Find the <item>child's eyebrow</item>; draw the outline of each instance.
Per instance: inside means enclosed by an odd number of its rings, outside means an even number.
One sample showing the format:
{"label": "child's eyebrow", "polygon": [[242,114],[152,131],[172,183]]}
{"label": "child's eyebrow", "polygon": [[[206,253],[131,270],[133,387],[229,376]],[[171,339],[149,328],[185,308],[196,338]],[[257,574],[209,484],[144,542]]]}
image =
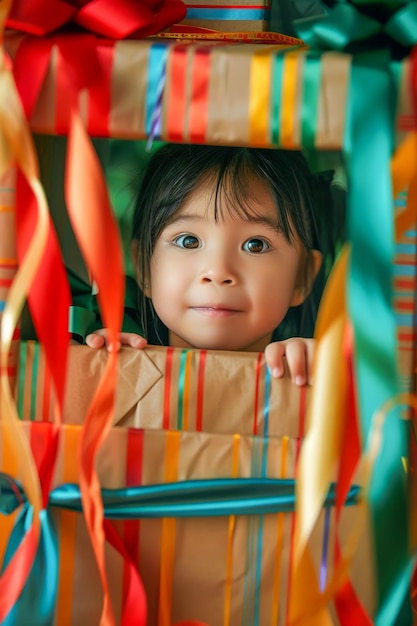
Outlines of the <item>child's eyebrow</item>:
{"label": "child's eyebrow", "polygon": [[[274,219],[270,217],[256,214],[250,215],[245,214],[244,221],[250,224],[259,224],[265,226],[270,229],[274,230],[276,232],[281,230],[277,219]],[[207,217],[203,215],[189,213],[175,216],[171,219],[167,225],[168,226],[174,225],[182,222],[197,221],[204,221]],[[240,215],[239,213],[236,214]]]}
{"label": "child's eyebrow", "polygon": [[182,214],[177,216],[173,216],[171,220],[169,221],[168,225],[170,225],[181,221],[202,220],[206,219],[205,216],[200,215],[196,214],[186,213],[188,214]]}
{"label": "child's eyebrow", "polygon": [[252,217],[248,217],[247,221],[250,223],[260,224],[272,229],[276,231],[280,230],[278,220],[270,218],[271,217],[259,215],[255,215]]}

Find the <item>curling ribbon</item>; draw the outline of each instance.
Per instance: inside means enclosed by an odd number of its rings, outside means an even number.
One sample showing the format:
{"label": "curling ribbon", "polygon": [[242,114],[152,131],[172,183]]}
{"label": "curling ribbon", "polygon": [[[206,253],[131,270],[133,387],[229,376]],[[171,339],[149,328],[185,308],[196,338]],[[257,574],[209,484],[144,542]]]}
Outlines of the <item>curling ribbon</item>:
{"label": "curling ribbon", "polygon": [[[390,399],[372,416],[366,448],[356,467],[364,492],[358,502],[355,523],[339,557],[325,589],[320,592],[308,559],[307,542],[317,516],[316,508],[318,503],[322,503],[339,457],[345,429],[344,420],[351,415],[346,413],[349,376],[348,364],[344,356],[343,344],[350,339],[346,338],[347,320],[345,291],[348,273],[349,252],[347,247],[342,252],[329,278],[323,297],[316,326],[317,344],[314,366],[315,383],[308,409],[308,419],[310,423],[301,451],[297,485],[297,509],[294,576],[292,582],[290,625],[327,624],[325,610],[328,603],[338,595],[348,579],[348,572],[357,548],[358,541],[364,522],[364,504],[369,497],[368,492],[374,467],[385,439],[383,430],[388,420],[388,412],[401,403],[417,406],[417,397],[407,394]],[[345,615],[340,615],[342,624],[369,624],[368,617],[361,607],[349,605]],[[410,578],[411,558],[396,579],[398,592],[404,591]],[[341,497],[340,485],[337,485],[336,508]],[[351,611],[355,609],[356,621],[350,623]],[[349,493],[347,486],[344,482],[344,494]],[[322,453],[317,455],[319,447]]]}
{"label": "curling ribbon", "polygon": [[[48,233],[43,255],[27,296],[31,316],[38,339],[43,347],[48,370],[53,382],[56,401],[54,432],[47,446],[38,457],[37,465],[43,493],[43,506],[45,506],[51,483],[56,458],[64,396],[68,343],[69,345],[68,320],[68,313],[70,302],[70,291],[55,231],[50,216],[48,216]],[[20,175],[17,182],[17,246],[19,263],[23,260],[36,227],[36,203],[24,178]]]}
{"label": "curling ribbon", "polygon": [[[86,522],[97,563],[104,592],[103,610],[101,620],[103,626],[115,624],[110,597],[105,565],[104,546],[103,509],[100,493],[100,486],[95,467],[96,453],[111,428],[114,407],[117,372],[117,349],[123,314],[123,264],[118,231],[108,197],[106,186],[99,162],[79,116],[73,111],[68,140],[65,182],[65,196],[69,214],[79,246],[93,279],[98,287],[98,300],[103,321],[108,333],[108,341],[114,348],[108,355],[108,361],[101,381],[86,416],[79,451],[80,473],[80,485]],[[138,604],[133,612],[139,625],[146,623],[146,606]]]}
{"label": "curling ribbon", "polygon": [[[65,191],[68,210],[79,245],[92,275],[99,288],[98,301],[104,324],[109,330],[109,339],[116,345],[121,323],[123,307],[123,271],[118,231],[109,203],[105,182],[94,150],[77,113],[75,113],[79,91],[89,86],[101,69],[95,54],[95,38],[90,35],[68,36],[35,40],[26,46],[24,40],[16,57],[16,80],[21,90],[25,89],[26,112],[29,116],[35,102],[47,68],[53,45],[57,44],[60,58],[66,61],[66,74],[60,73],[61,89],[66,94],[71,122],[68,139]],[[95,467],[95,455],[111,425],[116,375],[117,355],[113,352],[109,357],[105,373],[88,412],[80,446],[81,483],[87,523],[103,586],[104,596],[102,624],[114,624],[114,617],[110,599],[104,560],[104,531],[102,523],[102,507]],[[146,618],[146,606],[136,601],[129,604],[128,611],[137,624],[143,623]],[[90,51],[88,64],[80,62],[86,50]],[[141,585],[137,572],[136,578],[130,577],[131,583],[137,586]],[[27,69],[33,67],[33,75]],[[37,54],[31,56],[34,48]],[[28,74],[34,77],[28,81]]]}
{"label": "curling ribbon", "polygon": [[[6,448],[11,451],[21,471],[23,484],[32,512],[30,523],[24,529],[14,552],[1,574],[0,583],[0,622],[4,622],[21,593],[33,565],[41,533],[41,489],[34,459],[27,441],[22,432],[7,372],[7,359],[13,337],[26,297],[39,266],[48,239],[49,219],[46,199],[39,178],[35,149],[3,50],[1,50],[0,65],[0,129],[2,141],[2,157],[0,163],[0,175],[14,162],[25,177],[36,200],[38,210],[36,226],[26,253],[11,285],[2,315],[0,335],[0,413]],[[11,4],[9,0],[1,2],[0,17],[2,27]]]}
{"label": "curling ribbon", "polygon": [[129,37],[144,37],[155,34],[180,21],[185,18],[186,10],[185,4],[180,0],[152,0],[148,2],[133,0],[80,0],[76,1],[48,0],[14,0],[9,16],[6,22],[6,27],[21,31],[33,35],[42,36],[49,35],[69,25],[76,25],[94,34],[112,39],[123,39]]}
{"label": "curling ribbon", "polygon": [[[346,410],[343,427],[342,442],[337,481],[337,491],[335,511],[335,526],[338,530],[342,512],[361,454],[360,428],[358,418],[356,390],[356,381],[353,363],[354,359],[353,350],[353,333],[351,324],[347,322],[345,326],[343,338],[343,353],[347,368]],[[337,590],[334,600],[335,606],[340,622],[343,626],[370,626],[372,622],[357,595],[351,581],[347,578],[341,588]],[[335,569],[340,565],[343,556],[341,545],[336,532],[335,537],[334,561]]]}

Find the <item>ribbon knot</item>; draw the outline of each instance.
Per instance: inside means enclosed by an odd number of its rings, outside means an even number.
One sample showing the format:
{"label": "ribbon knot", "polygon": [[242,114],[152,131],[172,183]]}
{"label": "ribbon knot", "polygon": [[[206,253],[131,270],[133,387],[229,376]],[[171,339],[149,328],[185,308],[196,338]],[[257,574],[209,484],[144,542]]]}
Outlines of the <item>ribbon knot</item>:
{"label": "ribbon knot", "polygon": [[417,44],[417,0],[391,2],[387,0],[375,3],[370,0],[344,1],[338,0],[333,3],[322,3],[324,14],[301,18],[294,21],[294,25],[298,35],[311,49],[334,50],[350,53],[368,51],[384,48],[390,49],[394,58],[404,58],[413,46]]}
{"label": "ribbon knot", "polygon": [[37,36],[45,36],[59,31],[68,30],[77,32],[81,29],[99,36],[117,40],[128,38],[140,38],[153,35],[184,19],[186,14],[186,7],[182,0],[27,0],[14,0],[13,4],[6,22],[6,27]]}

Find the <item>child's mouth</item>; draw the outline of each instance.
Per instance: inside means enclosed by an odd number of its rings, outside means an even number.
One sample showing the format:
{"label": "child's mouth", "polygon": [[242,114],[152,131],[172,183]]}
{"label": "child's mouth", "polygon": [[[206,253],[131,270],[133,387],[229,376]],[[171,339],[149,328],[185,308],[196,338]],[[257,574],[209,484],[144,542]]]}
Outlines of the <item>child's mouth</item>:
{"label": "child's mouth", "polygon": [[202,306],[200,307],[192,307],[192,311],[193,310],[209,317],[228,317],[240,312],[240,311],[226,307],[222,306]]}

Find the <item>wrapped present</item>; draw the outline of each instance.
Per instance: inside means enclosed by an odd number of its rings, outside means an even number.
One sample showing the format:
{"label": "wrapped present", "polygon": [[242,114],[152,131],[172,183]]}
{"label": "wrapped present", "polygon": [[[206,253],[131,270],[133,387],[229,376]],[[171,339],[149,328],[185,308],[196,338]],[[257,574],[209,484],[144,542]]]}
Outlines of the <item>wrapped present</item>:
{"label": "wrapped present", "polygon": [[[283,380],[271,380],[265,368],[264,355],[203,352],[164,348],[142,350],[122,349],[120,356],[116,421],[97,456],[97,471],[101,488],[141,494],[140,488],[155,486],[155,493],[166,497],[128,512],[121,496],[113,495],[106,523],[112,524],[138,567],[146,593],[148,608],[148,624],[172,624],[182,620],[195,620],[213,626],[222,623],[237,626],[249,619],[252,624],[287,623],[292,559],[296,468],[304,429],[305,390],[292,384],[287,373]],[[85,523],[73,495],[79,480],[78,448],[82,430],[80,413],[92,397],[108,353],[74,345],[70,350],[65,424],[61,427],[59,452],[52,480],[49,504],[57,530],[57,543],[60,562],[54,612],[54,624],[93,624],[99,621],[103,596]],[[23,430],[36,456],[49,439],[52,425],[42,405],[49,392],[42,352],[30,343],[21,361],[21,374],[32,389],[18,395],[18,405],[22,412]],[[317,571],[322,570],[322,585],[332,574],[336,538],[343,542],[358,523],[354,497],[349,495],[338,524],[332,512],[333,493],[317,523],[308,546]],[[350,573],[354,588],[370,615],[374,608],[373,561],[367,526],[362,526],[360,548]],[[106,563],[116,623],[121,623],[126,591],[126,565],[117,549],[106,543]],[[212,497],[224,488],[223,479],[260,480],[243,505],[229,510],[221,498]],[[274,510],[263,505],[268,480],[275,480],[272,486],[278,505]],[[181,486],[190,485],[194,481],[195,496],[181,499]],[[1,439],[0,454],[3,469],[8,466],[7,447]],[[233,482],[227,495],[232,502],[239,492]],[[211,507],[203,505],[211,484]],[[339,623],[332,606],[328,606],[334,624]],[[114,506],[119,496],[120,512]],[[144,400],[143,412],[137,409]]]}
{"label": "wrapped present", "polygon": [[270,0],[262,0],[255,4],[246,0],[236,3],[232,1],[211,0],[207,1],[195,0],[185,0],[187,12],[184,24],[227,32],[240,32],[265,31],[269,29],[270,15]]}
{"label": "wrapped present", "polygon": [[[298,437],[303,428],[309,391],[306,387],[300,388],[290,384],[288,371],[284,379],[272,380],[266,366],[263,354],[255,355],[248,353],[238,354],[219,351],[184,350],[159,347],[149,347],[143,350],[122,349],[119,356],[116,402],[113,425],[126,427],[181,430],[227,434]],[[73,345],[70,349],[68,359],[67,383],[62,421],[69,424],[82,424],[90,403],[106,368],[107,356],[105,351],[92,351],[89,347]],[[20,418],[54,422],[53,395],[42,349],[37,342],[22,342],[20,357],[22,367],[16,394]]]}
{"label": "wrapped present", "polygon": [[[75,102],[90,134],[94,136],[136,139],[155,138],[172,141],[232,145],[278,146],[289,149],[303,147],[307,149],[337,150],[342,148],[346,131],[352,62],[352,55],[331,50],[322,52],[319,62],[316,54],[292,43],[277,45],[272,42],[261,44],[233,41],[183,41],[158,39],[117,41],[89,38],[74,39],[62,35],[44,40],[42,48],[42,72],[36,72],[37,82],[31,86],[31,100],[26,104],[32,129],[37,133],[66,134],[69,128],[71,103]],[[31,75],[30,64],[39,65],[39,42],[33,38],[10,33],[7,38],[7,48],[14,61],[18,88],[22,77]],[[410,66],[406,58],[394,68],[386,69],[399,84],[395,115],[398,120],[410,114],[411,108],[409,85]],[[74,45],[90,58],[90,66],[74,66],[71,54]],[[75,71],[76,78],[70,86],[61,78]],[[26,90],[21,89],[23,100],[28,100]]]}

